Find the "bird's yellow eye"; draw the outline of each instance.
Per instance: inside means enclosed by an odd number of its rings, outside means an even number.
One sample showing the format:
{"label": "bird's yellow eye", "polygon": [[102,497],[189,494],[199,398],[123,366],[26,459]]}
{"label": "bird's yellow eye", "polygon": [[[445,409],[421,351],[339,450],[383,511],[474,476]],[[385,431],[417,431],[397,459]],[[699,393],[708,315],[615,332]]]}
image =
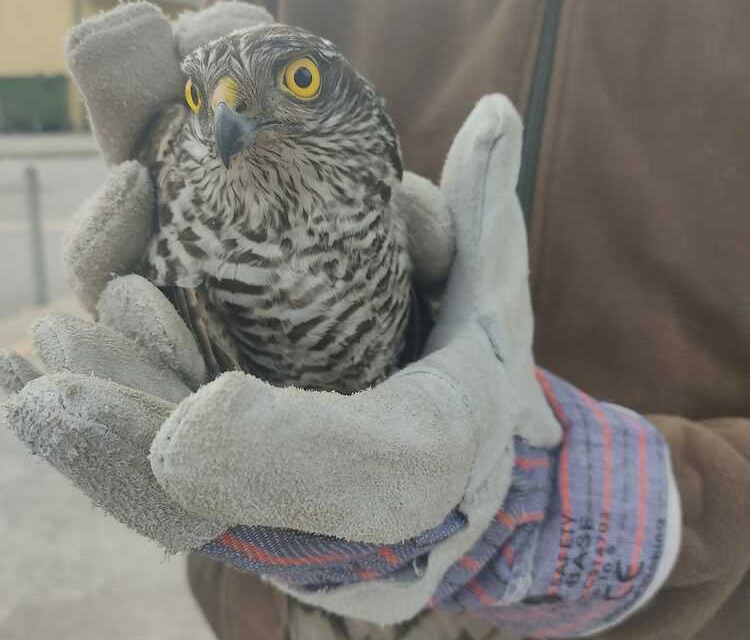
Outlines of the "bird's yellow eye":
{"label": "bird's yellow eye", "polygon": [[198,113],[202,104],[200,93],[193,83],[189,78],[185,86],[185,99],[187,104],[194,113]]}
{"label": "bird's yellow eye", "polygon": [[315,62],[308,58],[300,58],[288,64],[283,74],[283,87],[297,97],[304,100],[309,100],[315,98],[319,93],[321,85],[321,77],[319,69]]}

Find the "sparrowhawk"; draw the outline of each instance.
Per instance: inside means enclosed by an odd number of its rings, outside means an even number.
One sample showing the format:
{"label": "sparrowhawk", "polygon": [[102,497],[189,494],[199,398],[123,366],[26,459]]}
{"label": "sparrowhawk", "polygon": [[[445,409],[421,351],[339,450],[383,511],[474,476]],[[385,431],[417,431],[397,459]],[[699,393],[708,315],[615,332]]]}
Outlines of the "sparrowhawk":
{"label": "sparrowhawk", "polygon": [[219,368],[241,368],[273,384],[350,393],[377,384],[394,371],[404,350],[413,304],[405,222],[391,201],[392,190],[403,174],[399,141],[382,99],[330,42],[296,27],[265,25],[236,32],[193,51],[182,63],[186,77],[185,102],[166,110],[152,128],[144,154],[158,191],[158,230],[148,251],[146,273],[158,286],[177,286],[192,292],[194,304],[183,305],[196,328],[206,325]]}

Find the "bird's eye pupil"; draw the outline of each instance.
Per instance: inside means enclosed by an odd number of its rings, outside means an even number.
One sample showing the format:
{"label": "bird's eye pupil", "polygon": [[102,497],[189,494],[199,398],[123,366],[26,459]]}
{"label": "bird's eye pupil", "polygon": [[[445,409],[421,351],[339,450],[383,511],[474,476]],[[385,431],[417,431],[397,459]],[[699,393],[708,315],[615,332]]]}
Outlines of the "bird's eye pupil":
{"label": "bird's eye pupil", "polygon": [[200,100],[200,96],[197,89],[194,85],[191,85],[190,92],[191,90],[191,97],[193,101],[196,105],[199,104]]}
{"label": "bird's eye pupil", "polygon": [[307,67],[301,67],[295,71],[294,76],[294,81],[297,86],[303,89],[309,88],[313,81],[313,76],[311,72]]}
{"label": "bird's eye pupil", "polygon": [[300,58],[288,64],[279,79],[279,85],[281,89],[293,95],[298,99],[303,100],[311,100],[318,96],[321,86],[321,76],[320,71],[315,62],[308,58]]}

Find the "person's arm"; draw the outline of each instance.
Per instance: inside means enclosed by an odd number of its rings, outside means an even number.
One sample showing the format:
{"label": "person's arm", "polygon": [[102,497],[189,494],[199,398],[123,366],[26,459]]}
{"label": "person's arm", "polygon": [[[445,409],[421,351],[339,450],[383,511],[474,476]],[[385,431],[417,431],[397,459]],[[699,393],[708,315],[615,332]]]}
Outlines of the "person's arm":
{"label": "person's arm", "polygon": [[[708,638],[699,631],[740,593],[740,586],[750,567],[747,534],[750,528],[750,418],[725,418],[697,421],[671,416],[656,415],[648,417],[664,436],[669,444],[674,472],[682,502],[683,521],[682,544],[678,560],[666,584],[647,607],[619,626],[595,637],[605,640],[665,640],[675,638]],[[747,617],[747,603],[736,602],[731,608],[736,613],[726,613],[727,635],[711,637],[730,637],[738,615]],[[716,620],[712,626],[712,634],[722,629],[722,620]]]}
{"label": "person's arm", "polygon": [[[391,10],[411,13],[414,23],[421,19],[419,12],[428,2],[416,2],[403,9],[403,3],[385,3],[377,9],[383,17],[357,20],[369,11],[365,2],[357,2],[340,18],[335,10],[336,0],[265,0],[264,5],[278,18],[319,30],[328,27],[328,36],[339,42],[349,43],[353,32],[362,43],[357,56],[359,63],[372,61],[387,85],[385,93],[395,108],[396,121],[402,125],[406,156],[411,165],[439,166],[442,148],[434,149],[441,131],[452,132],[447,112],[460,103],[469,105],[484,80],[502,87],[522,109],[527,94],[543,3],[521,3],[513,7],[483,14],[470,3],[431,3],[430,19],[438,20],[444,27],[431,31],[432,38],[412,42],[410,60],[420,60],[419,54],[430,54],[440,71],[415,63],[390,76],[389,60],[403,60],[401,33],[408,30],[409,20],[391,21]],[[749,421],[740,417],[696,422],[676,417],[655,416],[652,422],[664,433],[670,447],[679,490],[684,507],[682,550],[668,583],[645,609],[601,637],[616,640],[690,638],[716,613],[735,620],[747,609],[739,600],[749,589],[741,590],[750,560],[743,544],[743,531],[747,531],[750,458]],[[390,56],[375,56],[389,24],[397,31],[388,39],[390,50],[400,52]],[[599,27],[589,8],[577,7],[577,18],[585,19],[590,33],[599,33]],[[492,35],[492,42],[506,42],[513,46],[502,55],[489,55],[490,45],[483,37]],[[678,34],[694,22],[697,5],[690,5],[685,23],[674,23]],[[419,83],[407,82],[411,68],[420,68]],[[482,72],[483,53],[495,65],[491,72]],[[623,55],[622,48],[616,40],[609,49],[610,55]],[[606,79],[607,68],[594,56],[596,70]],[[471,60],[473,74],[459,73],[450,65],[455,61],[459,69],[466,69]],[[625,15],[641,12],[646,18],[650,13],[638,5]],[[575,73],[576,82],[585,84],[591,76]],[[608,11],[596,11],[599,21],[609,20]],[[666,13],[671,3],[661,3],[656,13]],[[423,137],[407,135],[411,124]],[[675,56],[662,56],[661,63],[676,61]],[[367,27],[367,38],[361,37],[360,22]],[[516,39],[525,37],[531,43],[524,47]],[[577,180],[560,180],[578,189]],[[573,19],[566,21],[568,31],[573,31]],[[631,92],[642,101],[644,92]],[[579,162],[567,163],[574,172]],[[448,19],[449,12],[455,12],[457,19]],[[469,40],[473,28],[477,40]],[[438,77],[438,89],[430,81]],[[487,25],[487,30],[478,29],[477,24]],[[635,56],[644,53],[634,46]],[[733,3],[724,3],[726,12]],[[720,74],[710,74],[719,82]],[[471,79],[461,84],[460,77]]]}

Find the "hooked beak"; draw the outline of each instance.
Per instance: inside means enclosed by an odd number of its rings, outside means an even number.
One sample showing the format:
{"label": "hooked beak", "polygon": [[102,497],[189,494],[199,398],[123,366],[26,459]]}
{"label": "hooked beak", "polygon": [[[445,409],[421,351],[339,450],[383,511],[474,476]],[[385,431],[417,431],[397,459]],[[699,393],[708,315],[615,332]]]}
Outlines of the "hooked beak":
{"label": "hooked beak", "polygon": [[220,102],[215,108],[215,138],[219,154],[225,167],[229,168],[232,157],[254,144],[258,128],[258,124],[251,119],[239,114],[224,102]]}

